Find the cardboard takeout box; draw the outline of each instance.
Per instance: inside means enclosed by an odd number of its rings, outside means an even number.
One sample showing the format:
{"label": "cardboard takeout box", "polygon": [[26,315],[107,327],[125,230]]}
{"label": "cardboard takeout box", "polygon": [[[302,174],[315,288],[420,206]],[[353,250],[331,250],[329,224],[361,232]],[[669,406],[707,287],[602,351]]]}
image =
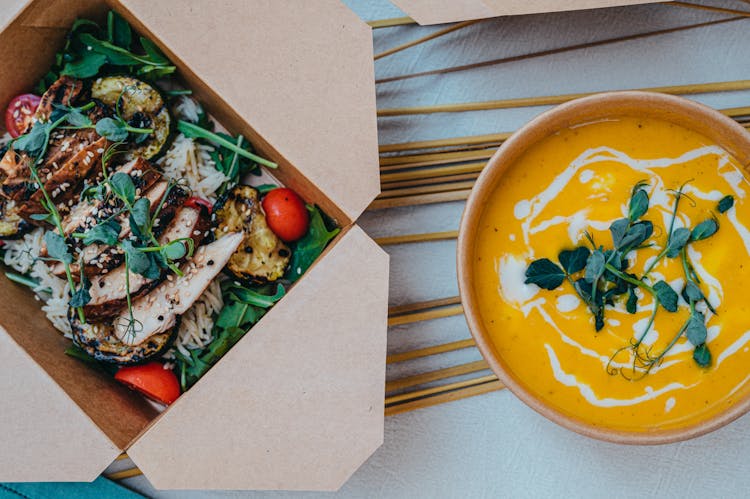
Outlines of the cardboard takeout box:
{"label": "cardboard takeout box", "polygon": [[391,1],[421,25],[438,24],[510,15],[530,14],[599,8],[649,3],[653,3],[659,0],[393,0]]}
{"label": "cardboard takeout box", "polygon": [[5,68],[0,74],[0,104],[3,109],[14,95],[29,91],[51,65],[74,19],[82,17],[103,21],[109,8],[118,11],[139,33],[152,39],[178,67],[181,78],[212,115],[232,133],[246,136],[260,153],[280,164],[274,176],[331,215],[343,229],[321,258],[274,308],[210,372],[161,415],[145,399],[62,352],[70,342],[54,330],[29,291],[0,278],[0,391],[5,404],[0,416],[3,450],[0,454],[0,481],[91,481],[125,449],[156,488],[203,489],[337,489],[382,442],[386,332],[388,259],[354,222],[379,191],[371,30],[338,1],[300,2],[293,0],[166,0],[11,0],[0,15],[0,56]]}

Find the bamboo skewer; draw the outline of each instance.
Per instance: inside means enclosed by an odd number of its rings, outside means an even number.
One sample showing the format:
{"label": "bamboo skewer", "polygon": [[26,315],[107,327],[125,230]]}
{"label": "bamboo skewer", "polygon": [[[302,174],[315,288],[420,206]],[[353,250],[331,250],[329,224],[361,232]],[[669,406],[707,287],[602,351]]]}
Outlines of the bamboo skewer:
{"label": "bamboo skewer", "polygon": [[453,138],[429,140],[379,145],[379,153],[384,153],[399,152],[408,150],[433,149],[444,147],[448,147],[468,145],[489,144],[497,145],[501,143],[511,136],[513,132],[507,132],[503,133],[491,134]]}
{"label": "bamboo skewer", "polygon": [[416,391],[405,394],[395,395],[390,397],[386,397],[385,402],[386,406],[396,404],[403,401],[412,400],[435,394],[476,385],[498,380],[494,374],[469,380],[462,381]]}
{"label": "bamboo skewer", "polygon": [[[603,91],[544,96],[496,100],[480,102],[447,104],[385,109],[378,110],[377,114],[381,117],[387,117],[418,114],[426,114],[442,112],[460,112],[554,105],[561,104],[572,100],[597,94]],[[675,95],[690,95],[704,93],[746,90],[750,89],[750,80],[738,80],[734,81],[652,87],[639,88],[633,90],[654,92]],[[382,158],[392,161],[392,157]]]}
{"label": "bamboo skewer", "polygon": [[499,381],[491,381],[485,383],[469,386],[465,388],[440,393],[427,397],[398,404],[387,406],[385,410],[385,415],[390,416],[439,404],[460,400],[466,398],[504,389],[504,385]]}
{"label": "bamboo skewer", "polygon": [[385,193],[390,191],[407,187],[414,187],[438,184],[450,184],[462,181],[472,180],[473,181],[477,179],[479,175],[479,172],[456,175],[442,176],[426,176],[422,179],[418,179],[394,182],[381,183],[381,192]]}
{"label": "bamboo skewer", "polygon": [[422,243],[429,241],[446,241],[450,239],[456,239],[458,236],[458,231],[454,230],[443,232],[429,232],[425,234],[408,234],[401,236],[392,236],[375,238],[375,242],[381,246],[392,246],[397,244]]}
{"label": "bamboo skewer", "polygon": [[474,184],[474,180],[466,180],[464,181],[429,185],[425,185],[414,187],[407,187],[383,191],[376,199],[383,199],[403,197],[406,196],[419,195],[427,193],[439,193],[463,190],[472,188]]}
{"label": "bamboo skewer", "polygon": [[480,22],[482,20],[472,20],[458,23],[443,29],[434,32],[428,35],[397,46],[379,53],[374,56],[374,60],[378,60],[382,58],[432,40],[463,28]]}
{"label": "bamboo skewer", "polygon": [[388,313],[389,317],[428,309],[438,307],[458,304],[461,303],[459,296],[452,296],[454,297],[449,297],[419,302],[396,306],[389,307]]}
{"label": "bamboo skewer", "polygon": [[399,169],[423,166],[429,166],[446,163],[479,159],[489,159],[497,148],[488,148],[476,150],[430,153],[385,157],[380,159],[381,171],[389,171]]}
{"label": "bamboo skewer", "polygon": [[375,238],[375,242],[381,246],[394,245],[412,243],[416,243],[432,241],[448,240],[457,238],[458,231],[447,231],[443,232],[435,232],[429,233],[394,236]]}
{"label": "bamboo skewer", "polygon": [[136,467],[127,469],[121,471],[115,472],[105,475],[105,477],[111,480],[117,481],[142,475],[144,473]]}
{"label": "bamboo skewer", "polygon": [[750,17],[750,12],[745,11],[713,6],[707,5],[702,5],[690,3],[682,1],[672,0],[663,4],[665,5],[683,7],[706,11]]}
{"label": "bamboo skewer", "polygon": [[441,166],[437,166],[430,168],[421,168],[417,170],[389,173],[380,174],[381,184],[403,181],[417,180],[470,173],[480,173],[486,164],[486,161],[477,161],[479,162],[465,163],[459,165]]}
{"label": "bamboo skewer", "polygon": [[368,21],[367,24],[373,29],[379,29],[392,27],[405,25],[416,24],[416,23],[411,17],[405,16],[406,17],[391,18],[387,19],[377,20]]}
{"label": "bamboo skewer", "polygon": [[469,363],[410,376],[387,382],[385,390],[387,393],[433,382],[473,373],[489,369],[489,365],[483,360]]}
{"label": "bamboo skewer", "polygon": [[711,26],[734,21],[748,19],[743,16],[729,18],[666,29],[633,35],[612,38],[551,49],[520,55],[501,58],[469,64],[409,74],[377,79],[374,83],[381,84],[425,76],[443,74],[508,63],[583,49],[597,47],[620,42],[624,42],[699,28]]}
{"label": "bamboo skewer", "polygon": [[377,199],[368,206],[368,210],[374,210],[408,206],[422,205],[427,204],[466,200],[472,192],[470,188],[465,190],[444,192],[438,193],[417,195],[383,199]]}
{"label": "bamboo skewer", "polygon": [[452,306],[446,307],[420,312],[415,312],[410,314],[406,314],[394,317],[388,319],[388,325],[389,327],[402,325],[442,318],[460,315],[464,313],[463,305],[454,305]]}
{"label": "bamboo skewer", "polygon": [[397,363],[424,357],[440,354],[473,347],[475,343],[473,339],[464,339],[466,340],[461,340],[419,349],[388,355],[386,361],[387,364]]}

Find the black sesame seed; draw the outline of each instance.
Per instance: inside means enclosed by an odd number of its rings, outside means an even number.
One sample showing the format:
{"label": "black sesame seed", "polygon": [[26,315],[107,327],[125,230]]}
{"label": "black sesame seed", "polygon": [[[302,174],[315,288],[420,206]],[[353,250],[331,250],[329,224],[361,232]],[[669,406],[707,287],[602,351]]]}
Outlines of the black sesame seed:
{"label": "black sesame seed", "polygon": [[207,265],[210,266],[214,265],[214,260],[210,259],[212,260],[208,260]]}
{"label": "black sesame seed", "polygon": [[160,315],[156,318],[160,321],[163,321],[164,319],[163,315]]}

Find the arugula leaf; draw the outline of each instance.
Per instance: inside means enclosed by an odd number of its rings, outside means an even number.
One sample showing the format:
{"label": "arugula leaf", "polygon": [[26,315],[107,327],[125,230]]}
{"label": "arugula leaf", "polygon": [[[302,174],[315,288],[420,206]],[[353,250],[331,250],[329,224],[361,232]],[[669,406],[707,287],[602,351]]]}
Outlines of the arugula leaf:
{"label": "arugula leaf", "polygon": [[690,229],[684,228],[678,228],[672,232],[666,250],[666,256],[669,258],[676,258],[682,249],[689,241],[691,237],[691,233]]}
{"label": "arugula leaf", "polygon": [[580,271],[585,267],[591,251],[585,247],[579,247],[573,250],[564,250],[559,253],[558,259],[564,270],[567,274],[573,274]]}
{"label": "arugula leaf", "polygon": [[272,190],[278,187],[278,185],[272,184],[264,184],[260,185],[254,187],[259,193],[262,196],[266,194]]}
{"label": "arugula leaf", "polygon": [[112,246],[116,244],[119,238],[121,227],[114,219],[110,219],[96,225],[85,232],[83,235],[82,241],[84,245],[88,245],[96,243],[100,243]]}
{"label": "arugula leaf", "polygon": [[686,329],[686,335],[688,339],[693,345],[697,346],[705,343],[707,336],[707,329],[705,323],[705,318],[703,314],[696,310],[692,314],[688,321]]}
{"label": "arugula leaf", "polygon": [[128,174],[121,172],[115,172],[110,178],[110,184],[113,192],[119,197],[126,200],[128,204],[133,204],[136,190],[132,179]]}
{"label": "arugula leaf", "polygon": [[302,275],[313,263],[323,251],[330,241],[340,232],[339,227],[329,231],[321,213],[317,206],[312,205],[308,205],[307,208],[310,213],[310,223],[308,231],[306,235],[295,243],[291,260],[286,276],[290,282],[294,282],[299,279]]}
{"label": "arugula leaf", "polygon": [[54,223],[54,218],[53,214],[48,212],[49,213],[43,213],[31,214],[30,217],[31,219],[39,221],[43,221],[52,224]]}
{"label": "arugula leaf", "polygon": [[656,294],[656,298],[663,307],[670,312],[676,312],[678,308],[678,294],[663,280],[654,284],[653,288]]}
{"label": "arugula leaf", "polygon": [[61,75],[65,75],[80,79],[84,79],[91,78],[97,75],[101,69],[107,62],[107,57],[102,54],[94,52],[83,52],[81,58],[76,61],[67,62],[62,70]]}
{"label": "arugula leaf", "polygon": [[281,299],[285,294],[285,289],[283,285],[279,284],[277,286],[276,293],[273,295],[265,295],[244,287],[231,284],[227,286],[226,291],[230,292],[237,300],[243,303],[264,308],[269,308]]}
{"label": "arugula leaf", "polygon": [[114,11],[110,11],[108,15],[108,41],[124,49],[130,50],[132,42],[132,31],[130,25],[118,14]]}
{"label": "arugula leaf", "polygon": [[719,227],[717,222],[713,219],[709,219],[704,221],[699,224],[692,230],[691,237],[691,241],[699,241],[710,237],[717,232]]}
{"label": "arugula leaf", "polygon": [[64,353],[69,356],[78,359],[91,366],[102,370],[112,376],[120,369],[118,365],[98,361],[79,347],[73,344],[66,349]]}
{"label": "arugula leaf", "polygon": [[170,62],[164,55],[155,43],[154,43],[149,39],[144,37],[140,37],[140,42],[146,53],[150,59],[156,65],[160,64],[165,65],[169,64]]}
{"label": "arugula leaf", "polygon": [[63,237],[58,233],[51,231],[47,231],[44,235],[44,239],[47,249],[48,255],[53,259],[68,264],[72,263],[73,258]]}
{"label": "arugula leaf", "polygon": [[177,124],[177,128],[185,137],[192,138],[203,139],[230,150],[246,158],[270,168],[278,168],[277,164],[254,154],[245,149],[238,147],[235,143],[220,135],[197,125],[184,120],[179,120]]}
{"label": "arugula leaf", "polygon": [[629,205],[629,211],[628,218],[630,222],[634,222],[643,216],[647,212],[649,205],[649,198],[647,192],[642,188],[643,184],[638,184],[634,189]]}
{"label": "arugula leaf", "polygon": [[717,210],[722,214],[726,212],[733,207],[734,203],[734,197],[731,195],[726,195],[718,202],[717,206]]}
{"label": "arugula leaf", "polygon": [[693,354],[693,359],[699,366],[704,367],[708,367],[711,363],[712,359],[710,351],[705,343],[702,344],[695,347]]}
{"label": "arugula leaf", "polygon": [[595,250],[590,255],[587,260],[585,276],[585,280],[595,284],[604,273],[606,260],[604,253],[600,250]]}

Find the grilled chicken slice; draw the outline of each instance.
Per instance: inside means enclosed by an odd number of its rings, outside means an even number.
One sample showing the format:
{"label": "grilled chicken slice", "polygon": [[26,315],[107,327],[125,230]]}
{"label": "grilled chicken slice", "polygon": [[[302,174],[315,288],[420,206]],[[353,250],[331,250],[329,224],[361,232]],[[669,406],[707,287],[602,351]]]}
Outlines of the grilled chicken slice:
{"label": "grilled chicken slice", "polygon": [[151,336],[148,340],[136,346],[126,345],[119,341],[114,333],[114,327],[109,323],[92,323],[87,321],[84,325],[80,322],[74,309],[70,309],[68,317],[71,325],[74,344],[99,361],[124,365],[139,364],[164,354],[171,346],[179,328],[179,321],[175,322],[174,326],[161,333]]}
{"label": "grilled chicken slice", "polygon": [[58,80],[53,83],[47,90],[42,97],[35,116],[37,121],[48,121],[56,105],[72,106],[78,98],[82,95],[84,88],[83,81],[75,79],[69,76],[61,76]]}
{"label": "grilled chicken slice", "polygon": [[[93,201],[83,200],[76,204],[63,219],[62,224],[66,237],[76,231],[83,232],[100,221],[109,217],[120,209],[120,203],[111,199],[107,200],[97,200]],[[130,175],[138,192],[145,192],[150,189],[161,179],[161,175],[149,162],[139,158],[120,167],[117,171]]]}
{"label": "grilled chicken slice", "polygon": [[180,267],[185,276],[163,282],[150,293],[137,299],[132,306],[132,320],[128,310],[124,310],[113,322],[116,336],[123,343],[130,345],[139,345],[155,335],[167,331],[174,326],[178,316],[189,309],[221,271],[242,242],[243,233],[234,233],[227,235],[219,240],[198,249],[192,259]]}
{"label": "grilled chicken slice", "polygon": [[[107,139],[100,138],[78,152],[69,159],[59,168],[47,174],[46,179],[43,178],[45,190],[54,203],[58,206],[58,210],[68,209],[68,202],[76,198],[84,179],[97,176],[101,171],[101,163],[102,155],[107,145]],[[20,214],[30,222],[35,222],[29,217],[33,214],[46,213],[46,209],[42,205],[43,194],[41,190],[36,190],[27,201],[21,203],[19,207]]]}
{"label": "grilled chicken slice", "polygon": [[[161,203],[161,209],[159,213],[159,223],[154,229],[154,234],[158,237],[169,224],[173,218],[177,209],[183,205],[187,197],[187,192],[177,185],[168,191],[169,184],[165,181],[159,181],[142,196],[148,198],[150,202],[152,215]],[[81,256],[85,265],[84,270],[85,275],[90,278],[101,273],[106,273],[122,264],[125,257],[118,247],[96,244],[92,244],[82,248]],[[130,236],[131,230],[128,218],[123,215],[117,220],[121,227],[119,238],[123,239]],[[111,213],[102,215],[101,213],[91,220],[87,220],[77,231],[83,232],[100,221],[112,215],[116,210]],[[52,270],[57,276],[63,276],[65,272],[64,264],[58,263],[53,265]],[[70,266],[74,274],[79,274],[79,266],[75,263]],[[73,241],[74,245],[80,241]]]}
{"label": "grilled chicken slice", "polygon": [[[170,224],[179,208],[183,205],[188,196],[188,192],[178,186],[174,186],[167,192],[168,182],[159,182],[143,196],[150,200],[152,217],[161,203],[161,208],[157,219],[158,223],[153,228],[154,235],[158,238]],[[124,256],[118,247],[95,244],[87,246],[83,249],[82,254],[84,265],[84,273],[89,277],[108,272],[122,264],[124,260]],[[129,237],[131,233],[131,229],[128,217],[119,220],[121,225],[120,240]]]}
{"label": "grilled chicken slice", "polygon": [[260,206],[258,191],[251,186],[238,185],[231,189],[217,205],[215,211],[216,230],[214,235],[218,240],[228,233],[241,231],[245,233],[245,238],[237,252],[232,256],[227,268],[234,276],[242,280],[260,284],[276,280],[282,277],[291,258],[291,251],[268,227],[265,216]]}
{"label": "grilled chicken slice", "polygon": [[[96,276],[91,281],[90,295],[92,300],[83,308],[86,318],[96,321],[115,316],[127,305],[126,269],[123,265],[108,273]],[[207,233],[210,221],[207,210],[185,206],[180,208],[171,224],[159,239],[159,243],[163,244],[180,239],[191,238],[197,249]],[[151,280],[141,275],[130,272],[129,283],[132,300],[146,293],[159,283],[162,279]]]}

